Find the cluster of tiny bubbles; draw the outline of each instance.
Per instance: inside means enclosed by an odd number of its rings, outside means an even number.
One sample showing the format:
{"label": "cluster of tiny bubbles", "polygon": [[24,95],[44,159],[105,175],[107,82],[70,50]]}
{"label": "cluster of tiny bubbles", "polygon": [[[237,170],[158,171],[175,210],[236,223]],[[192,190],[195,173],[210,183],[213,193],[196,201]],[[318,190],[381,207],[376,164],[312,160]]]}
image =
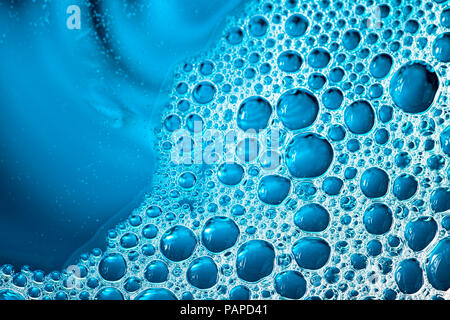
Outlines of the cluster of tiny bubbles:
{"label": "cluster of tiny bubbles", "polygon": [[[248,2],[242,15],[229,18],[220,41],[212,50],[180,65],[174,72],[174,84],[170,102],[163,112],[162,127],[157,129],[159,163],[153,188],[140,208],[108,234],[106,251],[95,250],[81,256],[78,264],[61,272],[46,274],[25,267],[19,272],[6,265],[1,268],[0,299],[380,299],[446,299],[450,285],[450,124],[448,63],[450,59],[450,8],[446,0],[319,0],[313,1],[269,0]],[[205,134],[209,130],[243,133],[235,140],[236,152],[228,161],[218,158],[219,149],[209,153],[209,162],[200,152],[200,162],[174,162],[173,151],[181,143],[194,153],[212,146],[215,136]],[[202,139],[187,138],[173,139],[173,134],[182,128]],[[265,143],[276,130],[277,142]],[[256,134],[245,134],[252,129]]]}

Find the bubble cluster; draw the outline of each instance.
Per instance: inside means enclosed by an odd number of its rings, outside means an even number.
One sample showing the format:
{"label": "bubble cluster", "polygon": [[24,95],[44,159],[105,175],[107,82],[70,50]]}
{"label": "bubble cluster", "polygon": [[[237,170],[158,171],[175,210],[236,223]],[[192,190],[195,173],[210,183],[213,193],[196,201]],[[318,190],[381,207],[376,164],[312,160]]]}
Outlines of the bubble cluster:
{"label": "bubble cluster", "polygon": [[[213,49],[180,65],[175,71],[170,101],[162,112],[162,126],[155,131],[159,161],[152,191],[140,207],[108,234],[106,251],[95,250],[81,255],[79,263],[70,270],[45,274],[25,267],[18,272],[8,265],[2,266],[0,299],[370,299],[442,299],[450,288],[450,145],[449,74],[449,8],[445,1],[399,0],[342,1],[338,0],[294,1],[250,1],[241,15],[229,19],[220,40]],[[180,137],[175,134],[184,128],[192,135]],[[174,161],[182,152],[184,161]],[[226,143],[217,144],[224,136]]]}

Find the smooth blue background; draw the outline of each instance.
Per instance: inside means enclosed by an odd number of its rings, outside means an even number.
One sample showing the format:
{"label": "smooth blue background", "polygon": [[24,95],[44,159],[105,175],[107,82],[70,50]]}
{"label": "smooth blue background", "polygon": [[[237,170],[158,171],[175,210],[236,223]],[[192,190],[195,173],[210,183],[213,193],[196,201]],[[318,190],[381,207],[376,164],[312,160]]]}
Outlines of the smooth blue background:
{"label": "smooth blue background", "polygon": [[[43,7],[43,1],[19,1],[15,6],[8,0],[1,0],[0,6],[0,264],[11,263],[18,269],[24,264],[47,271],[59,269],[76,258],[79,253],[95,247],[104,247],[105,231],[127,216],[138,206],[150,184],[155,164],[154,144],[152,130],[160,120],[158,112],[167,100],[166,85],[171,83],[170,70],[174,64],[205,49],[221,35],[220,31],[225,15],[238,6],[239,0],[208,0],[102,1],[100,9],[110,14],[104,16],[111,26],[110,41],[101,41],[92,23],[86,1],[53,1]],[[82,30],[67,30],[66,25],[66,8],[72,4],[79,4],[82,11]]]}

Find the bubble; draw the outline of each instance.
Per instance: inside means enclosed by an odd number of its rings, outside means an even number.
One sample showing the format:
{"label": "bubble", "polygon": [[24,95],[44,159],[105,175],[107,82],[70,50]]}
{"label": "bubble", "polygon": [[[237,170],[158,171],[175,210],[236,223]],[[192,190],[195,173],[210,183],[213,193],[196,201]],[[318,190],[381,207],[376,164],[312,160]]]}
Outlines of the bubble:
{"label": "bubble", "polygon": [[202,132],[204,124],[203,122],[203,118],[200,116],[196,114],[190,114],[186,119],[186,128],[192,133],[198,132]]}
{"label": "bubble", "polygon": [[275,253],[273,246],[269,242],[262,240],[250,240],[242,245],[237,252],[236,265],[236,270],[238,277],[247,282],[256,282],[266,277],[272,273],[274,265]]}
{"label": "bubble", "polygon": [[448,231],[450,230],[450,215],[448,215],[444,217],[441,222],[442,227]]}
{"label": "bubble", "polygon": [[212,74],[214,70],[214,63],[211,61],[205,61],[201,63],[199,67],[199,71],[201,74],[206,76]]}
{"label": "bubble", "polygon": [[405,25],[405,31],[408,33],[413,34],[417,33],[418,30],[420,26],[418,22],[415,20],[408,20]]}
{"label": "bubble", "polygon": [[406,152],[401,152],[395,156],[395,164],[400,168],[405,168],[409,166],[411,161],[411,156]]}
{"label": "bubble", "polygon": [[148,207],[146,211],[146,216],[149,218],[155,218],[159,217],[162,213],[162,211],[160,207],[153,205],[149,207]]}
{"label": "bubble", "polygon": [[437,231],[437,224],[435,220],[431,217],[423,216],[414,219],[408,222],[405,229],[404,236],[407,243],[410,248],[414,251],[421,251],[427,247],[431,243],[435,236]]}
{"label": "bubble", "polygon": [[385,130],[387,129],[382,128],[382,129],[377,130],[375,134],[375,140],[378,144],[383,145],[384,145],[388,142],[389,138],[389,131]]}
{"label": "bubble", "polygon": [[436,189],[435,189],[431,195],[430,200],[431,204],[431,208],[435,213],[444,212],[450,209],[450,188],[448,187],[440,187]]}
{"label": "bubble", "polygon": [[138,237],[133,233],[127,233],[123,235],[120,240],[120,244],[123,248],[127,249],[135,247],[138,243]]}
{"label": "bubble", "polygon": [[160,240],[160,249],[162,254],[169,260],[177,262],[185,260],[191,256],[195,249],[197,244],[196,238],[193,232],[188,228],[184,226],[179,225],[171,228],[166,231],[162,236]]}
{"label": "bubble", "polygon": [[288,195],[290,191],[291,185],[291,181],[284,177],[277,175],[267,175],[262,178],[259,183],[257,193],[258,191],[258,198],[263,202],[270,205],[278,205],[282,203]]}
{"label": "bubble", "polygon": [[376,167],[371,167],[373,168],[366,169],[361,176],[360,185],[361,190],[366,197],[371,198],[376,198],[383,197],[387,192],[389,185],[389,177],[387,173],[383,170]]}
{"label": "bubble", "polygon": [[359,44],[361,40],[361,34],[356,30],[349,30],[344,33],[342,41],[344,48],[350,51],[356,49],[356,48]]}
{"label": "bubble", "polygon": [[327,195],[334,196],[339,194],[343,186],[343,182],[340,178],[334,177],[327,177],[323,182],[322,188],[323,190]]}
{"label": "bubble", "polygon": [[140,278],[136,277],[131,277],[127,279],[124,284],[124,289],[128,292],[134,292],[140,289],[142,285],[142,282]]}
{"label": "bubble", "polygon": [[322,89],[326,82],[326,77],[319,73],[314,73],[310,75],[308,79],[308,84],[311,89],[316,91]]}
{"label": "bubble", "polygon": [[300,272],[293,270],[287,270],[289,271],[284,271],[276,275],[274,280],[275,284],[275,289],[280,296],[291,299],[299,299],[303,297],[306,292],[307,284],[306,280]]}
{"label": "bubble", "polygon": [[418,187],[418,183],[415,177],[409,174],[401,174],[401,175],[397,177],[394,181],[393,188],[393,193],[396,198],[402,201],[403,200],[407,200],[414,196],[416,192]]}
{"label": "bubble", "polygon": [[393,109],[392,107],[387,105],[384,105],[379,108],[378,113],[379,120],[384,123],[387,123],[392,120],[393,114]]}
{"label": "bubble", "polygon": [[233,220],[229,218],[222,216],[217,216],[209,219],[205,224],[201,234],[201,239],[204,246],[210,251],[214,253],[219,253],[231,248],[235,245],[239,236],[240,232],[239,228]]}
{"label": "bubble", "polygon": [[237,126],[241,129],[245,131],[252,129],[258,131],[266,128],[272,113],[272,108],[270,104],[267,100],[263,98],[258,96],[254,96],[246,99],[242,103],[239,108],[237,116]]}
{"label": "bubble", "polygon": [[450,157],[450,127],[449,125],[446,129],[441,132],[440,137],[440,143],[442,150],[446,155]]}
{"label": "bubble", "polygon": [[291,37],[296,38],[303,36],[306,32],[309,26],[309,22],[307,18],[304,16],[300,14],[293,14],[286,20],[285,25],[285,30],[287,34]]}
{"label": "bubble", "polygon": [[333,125],[333,126],[329,128],[328,134],[327,136],[330,140],[335,141],[341,141],[345,139],[346,133],[345,129],[340,125]]}
{"label": "bubble", "polygon": [[371,131],[375,123],[375,113],[371,105],[368,101],[364,100],[359,100],[354,102],[345,108],[344,115],[344,121],[350,131],[355,134],[366,134]]}
{"label": "bubble", "polygon": [[297,263],[301,268],[312,270],[317,270],[321,268],[326,265],[330,257],[331,249],[328,243],[324,239],[317,237],[304,237],[293,244],[292,248],[292,252]]}
{"label": "bubble", "polygon": [[107,287],[102,289],[96,294],[95,299],[96,300],[124,300],[124,298],[122,294],[118,289],[111,287]]}
{"label": "bubble", "polygon": [[380,17],[380,18],[384,19],[384,18],[388,17],[391,11],[391,9],[388,4],[383,4],[378,6]]}
{"label": "bubble", "polygon": [[381,54],[376,55],[372,60],[369,66],[370,73],[371,73],[374,78],[381,79],[385,78],[389,73],[391,69],[393,63],[393,59],[389,54],[385,53],[381,53]]}
{"label": "bubble", "polygon": [[367,257],[364,255],[359,253],[355,253],[350,256],[350,260],[352,267],[356,270],[361,270],[366,268],[367,266]]}
{"label": "bubble", "polygon": [[311,203],[303,206],[295,213],[294,218],[294,222],[297,227],[306,232],[321,232],[325,230],[328,226],[330,221],[330,217],[328,211],[324,207],[319,204],[315,203]]}
{"label": "bubble", "polygon": [[277,62],[279,68],[283,71],[289,73],[294,73],[300,70],[300,69],[302,65],[303,61],[300,55],[300,54],[295,51],[291,50],[289,50],[282,52],[279,56]]}
{"label": "bubble", "polygon": [[8,289],[2,289],[4,290],[0,290],[0,301],[11,300],[24,300],[24,297],[18,293],[12,290]]}
{"label": "bubble", "polygon": [[223,164],[219,166],[218,172],[217,174],[219,181],[223,183],[225,185],[229,185],[231,186],[236,185],[240,183],[244,175],[244,170],[242,166],[236,163],[223,163]]}
{"label": "bubble", "polygon": [[341,90],[337,88],[333,87],[326,90],[322,95],[322,102],[325,107],[326,108],[330,110],[336,110],[340,108],[342,104],[343,100],[343,94]]}
{"label": "bubble", "polygon": [[212,259],[208,257],[200,257],[191,262],[187,270],[186,278],[189,283],[193,286],[200,289],[207,289],[213,287],[217,283],[218,275],[218,271],[216,263]]}
{"label": "bubble", "polygon": [[164,124],[165,128],[169,131],[172,132],[176,130],[181,128],[181,118],[176,115],[170,115],[165,119]]}
{"label": "bubble", "polygon": [[385,204],[381,203],[374,203],[367,208],[364,213],[363,220],[364,225],[367,231],[371,234],[377,235],[381,235],[387,233],[390,229],[392,225],[393,221],[392,212]]}
{"label": "bubble", "polygon": [[310,67],[317,69],[322,69],[326,67],[327,67],[331,59],[331,55],[330,54],[326,49],[322,48],[314,48],[309,54],[307,60]]}
{"label": "bubble", "polygon": [[445,164],[445,160],[443,156],[439,155],[432,155],[434,156],[430,156],[427,160],[427,165],[430,170],[435,171],[441,170],[444,166]]}
{"label": "bubble", "polygon": [[251,292],[249,288],[243,285],[240,285],[235,287],[230,290],[229,299],[232,300],[249,300],[251,295]]}
{"label": "bubble", "polygon": [[207,81],[202,81],[196,85],[193,91],[193,97],[194,101],[200,104],[207,104],[213,100],[217,90],[215,86],[211,82]]}
{"label": "bubble", "polygon": [[232,45],[236,45],[240,44],[243,40],[244,35],[242,29],[239,27],[233,27],[227,32],[225,37],[228,43]]}
{"label": "bubble", "polygon": [[432,47],[432,51],[434,56],[438,61],[443,62],[450,62],[450,32],[446,32],[437,36],[433,43]]}
{"label": "bubble", "polygon": [[153,283],[161,283],[167,281],[169,273],[169,270],[167,264],[160,260],[154,260],[149,263],[146,268],[144,274],[145,279],[150,282]]}
{"label": "bubble", "polygon": [[117,253],[111,253],[103,258],[100,262],[98,268],[99,273],[102,278],[108,281],[117,281],[121,279],[126,273],[127,269],[127,264],[125,260],[121,254]]}
{"label": "bubble", "polygon": [[420,290],[423,285],[423,273],[419,263],[416,259],[412,258],[401,261],[398,267],[395,272],[395,280],[400,291],[406,294],[411,294],[415,293]]}
{"label": "bubble", "polygon": [[396,106],[405,112],[415,114],[427,111],[432,104],[439,87],[439,80],[436,74],[432,68],[428,63],[421,61],[412,61],[405,64],[395,73],[390,82],[390,94]]}
{"label": "bubble", "polygon": [[329,75],[329,79],[333,82],[337,83],[341,81],[345,75],[345,71],[340,67],[336,67],[332,69],[331,68]]}
{"label": "bubble", "polygon": [[249,31],[252,36],[256,37],[260,37],[264,36],[267,32],[269,27],[269,24],[267,20],[262,16],[256,16],[252,18],[251,19],[249,23]]}
{"label": "bubble", "polygon": [[195,186],[196,180],[197,180],[195,175],[191,172],[184,172],[179,176],[178,181],[179,184],[182,188],[189,189]]}
{"label": "bubble", "polygon": [[370,240],[367,244],[367,253],[371,256],[375,257],[381,254],[382,252],[382,245],[380,241],[378,240]]}
{"label": "bubble", "polygon": [[170,290],[162,288],[151,288],[141,292],[140,294],[135,297],[135,300],[177,300],[177,298]]}
{"label": "bubble", "polygon": [[319,112],[319,104],[317,99],[314,94],[304,89],[299,88],[289,90],[282,94],[278,100],[277,105],[277,114],[285,127],[291,130],[297,130],[306,128],[312,125],[315,121]]}
{"label": "bubble", "polygon": [[286,149],[285,158],[286,164],[291,175],[296,178],[315,178],[324,174],[330,166],[333,160],[333,150],[330,144],[326,139],[319,135],[314,133],[305,133],[294,136],[290,141]]}
{"label": "bubble", "polygon": [[443,10],[442,11],[440,19],[440,21],[443,27],[450,28],[450,7],[448,7]]}

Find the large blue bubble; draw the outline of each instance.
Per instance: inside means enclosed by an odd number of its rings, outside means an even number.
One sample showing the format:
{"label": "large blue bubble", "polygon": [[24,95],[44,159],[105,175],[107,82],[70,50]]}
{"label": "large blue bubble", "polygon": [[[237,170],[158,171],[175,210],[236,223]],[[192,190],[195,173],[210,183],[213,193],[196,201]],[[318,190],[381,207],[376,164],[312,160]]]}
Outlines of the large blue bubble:
{"label": "large blue bubble", "polygon": [[233,220],[227,217],[219,216],[211,218],[205,223],[201,235],[201,239],[204,246],[210,251],[214,253],[218,253],[226,250],[232,247],[236,242],[238,238],[240,233],[239,228]]}
{"label": "large blue bubble", "polygon": [[316,270],[321,268],[326,265],[329,259],[331,253],[331,249],[328,243],[324,239],[316,237],[304,237],[299,240],[294,244],[292,248],[292,252],[297,263],[300,267],[305,269]]}
{"label": "large blue bubble", "polygon": [[300,299],[306,293],[307,283],[305,279],[301,273],[297,271],[291,270],[287,270],[289,271],[284,271],[276,275],[274,280],[275,284],[275,289],[280,296],[291,299]]}
{"label": "large blue bubble", "polygon": [[100,262],[98,267],[99,273],[105,280],[110,281],[117,281],[121,279],[125,274],[127,270],[127,264],[125,260],[121,254],[117,253],[111,253],[103,258]]}
{"label": "large blue bubble", "polygon": [[93,298],[96,300],[124,300],[123,294],[116,288],[111,287],[107,287],[102,289],[96,294],[97,295]]}
{"label": "large blue bubble", "polygon": [[324,207],[319,204],[315,203],[311,203],[303,206],[295,213],[294,218],[294,222],[297,227],[304,231],[309,232],[319,232],[323,231],[328,227],[330,220],[330,216],[328,212]]}
{"label": "large blue bubble", "polygon": [[298,130],[306,128],[312,125],[315,121],[319,112],[319,103],[314,94],[307,90],[299,88],[289,90],[282,94],[278,100],[277,105],[277,114],[285,127],[291,130]]}
{"label": "large blue bubble", "polygon": [[380,79],[385,78],[389,73],[391,69],[393,63],[393,59],[389,54],[385,53],[381,53],[381,54],[376,55],[372,60],[369,66],[370,73],[371,73],[374,78]]}
{"label": "large blue bubble", "polygon": [[279,56],[277,62],[278,67],[283,71],[289,73],[293,73],[299,71],[302,65],[303,61],[300,55],[300,54],[295,51],[291,50],[289,50],[282,52]]}
{"label": "large blue bubble", "polygon": [[187,281],[193,286],[200,289],[207,289],[213,287],[217,283],[218,277],[218,271],[216,263],[209,257],[200,257],[191,262],[187,270],[186,277]]}
{"label": "large blue bubble", "polygon": [[308,29],[309,23],[308,19],[304,16],[300,14],[293,14],[286,20],[285,25],[285,30],[287,34],[291,37],[296,38],[304,35]]}
{"label": "large blue bubble", "polygon": [[258,96],[254,96],[246,99],[242,103],[239,108],[237,116],[237,124],[239,128],[245,131],[250,129],[258,131],[266,128],[272,113],[272,108],[270,104],[267,100],[263,98]]}
{"label": "large blue bubble", "polygon": [[261,201],[267,204],[272,205],[277,205],[281,204],[288,195],[290,191],[291,187],[291,181],[284,177],[277,175],[269,175],[263,177],[260,181],[258,187],[258,196]]}
{"label": "large blue bubble", "polygon": [[285,155],[286,164],[291,175],[296,178],[315,178],[324,174],[330,166],[333,160],[333,149],[328,141],[321,136],[315,133],[302,133],[304,134],[299,134],[293,137],[288,144]]}
{"label": "large blue bubble", "polygon": [[439,88],[439,80],[434,70],[428,63],[421,61],[412,61],[403,65],[394,75],[391,79],[389,88],[390,94],[396,106],[405,112],[414,114],[424,112],[429,109],[433,102],[436,94]]}
{"label": "large blue bubble", "polygon": [[427,261],[426,269],[427,275],[428,280],[435,289],[444,291],[450,289],[450,236],[441,240],[435,247],[429,255]]}
{"label": "large blue bubble", "polygon": [[242,179],[244,175],[244,170],[242,166],[236,163],[225,163],[221,165],[220,164],[217,175],[219,180],[219,181],[226,185],[233,186],[231,185],[236,185],[241,182]]}
{"label": "large blue bubble", "polygon": [[211,82],[207,81],[203,81],[198,84],[197,84],[193,90],[193,98],[197,103],[202,104],[206,104],[212,101],[217,91],[216,87]]}
{"label": "large blue bubble", "polygon": [[262,240],[250,240],[242,245],[237,252],[236,265],[236,270],[238,277],[248,282],[256,282],[271,274],[273,270],[275,257],[275,252],[273,246],[269,242]]}
{"label": "large blue bubble", "polygon": [[145,290],[135,297],[135,300],[177,300],[177,298],[170,290],[162,288],[152,288]]}
{"label": "large blue bubble", "polygon": [[417,191],[418,187],[418,182],[416,178],[412,175],[408,174],[401,174],[401,175],[397,177],[394,181],[393,188],[393,193],[396,198],[400,200],[407,200],[414,196],[414,195]]}
{"label": "large blue bubble", "polygon": [[432,51],[435,58],[440,61],[443,62],[450,62],[450,32],[446,32],[437,36],[433,43]]}
{"label": "large blue bubble", "polygon": [[152,283],[161,283],[167,281],[169,275],[169,271],[168,267],[166,263],[160,260],[154,260],[149,263],[146,268],[144,274],[144,278],[148,281]]}
{"label": "large blue bubble", "polygon": [[436,221],[432,217],[424,216],[423,217],[419,217],[412,220],[407,223],[404,234],[406,242],[410,248],[414,251],[420,251],[424,249],[431,243],[435,236],[438,228]]}
{"label": "large blue bubble", "polygon": [[377,167],[372,167],[365,170],[361,176],[360,182],[360,186],[361,190],[366,197],[371,198],[376,198],[383,197],[387,192],[389,185],[389,177],[387,173],[383,170]]}
{"label": "large blue bubble", "polygon": [[444,212],[450,209],[450,187],[439,187],[433,191],[430,197],[431,207],[431,208],[435,213]]}
{"label": "large blue bubble", "polygon": [[369,132],[373,128],[375,121],[375,113],[371,105],[368,101],[364,100],[359,100],[354,102],[345,108],[344,115],[344,121],[350,131],[355,134],[365,134]]}
{"label": "large blue bubble", "polygon": [[374,203],[367,208],[364,213],[363,220],[364,225],[366,229],[370,234],[379,235],[383,234],[389,231],[392,225],[393,221],[392,211],[385,204],[379,203]]}
{"label": "large blue bubble", "polygon": [[446,155],[450,157],[450,126],[449,126],[443,130],[440,135],[440,143],[442,150]]}
{"label": "large blue bubble", "polygon": [[331,59],[331,55],[330,54],[326,49],[322,48],[314,48],[309,54],[307,60],[310,67],[317,69],[321,69],[327,67]]}
{"label": "large blue bubble", "polygon": [[0,290],[0,301],[3,300],[24,300],[23,296],[16,292],[12,290],[8,289],[3,289],[5,290]]}
{"label": "large blue bubble", "polygon": [[398,267],[395,272],[395,280],[400,291],[406,294],[411,294],[415,293],[420,290],[423,284],[423,273],[419,263],[416,259],[411,258],[401,261]]}
{"label": "large blue bubble", "polygon": [[190,257],[194,251],[197,244],[197,240],[193,232],[188,228],[184,226],[178,225],[180,226],[175,226],[167,230],[162,236],[160,240],[160,249],[162,254],[168,259],[177,262],[182,261]]}

